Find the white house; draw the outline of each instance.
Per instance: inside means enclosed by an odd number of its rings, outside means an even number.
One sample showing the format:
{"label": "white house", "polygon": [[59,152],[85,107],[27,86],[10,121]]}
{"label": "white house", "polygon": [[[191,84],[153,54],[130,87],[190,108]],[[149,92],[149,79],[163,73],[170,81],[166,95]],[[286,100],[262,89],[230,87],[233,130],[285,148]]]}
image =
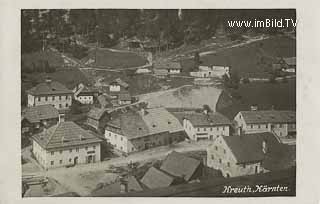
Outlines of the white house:
{"label": "white house", "polygon": [[216,112],[214,113],[189,113],[184,116],[183,123],[183,127],[188,136],[191,140],[196,140],[196,141],[205,139],[208,140],[213,140],[218,136],[222,135],[225,136],[229,136],[230,128],[231,123],[229,119],[222,115],[222,114]]}
{"label": "white house", "polygon": [[225,74],[229,75],[229,67],[221,66],[210,66],[212,67],[206,66],[199,66],[199,71],[194,72],[190,72],[190,76],[192,76],[202,78],[209,78],[214,77],[223,78],[221,77]]}
{"label": "white house", "polygon": [[242,133],[247,134],[253,133],[270,132],[275,133],[279,137],[285,137],[289,135],[294,137],[296,133],[296,115],[295,111],[288,111],[266,110],[257,110],[255,111],[241,111],[235,116],[234,120],[236,124],[239,135]]}
{"label": "white house", "polygon": [[28,90],[27,89],[28,101],[28,107],[43,105],[47,105],[48,104],[53,105],[56,109],[60,110],[69,109],[72,103],[72,98],[73,92],[60,83],[55,81],[53,81],[50,79],[46,79],[45,83],[41,83],[32,88]]}
{"label": "white house", "polygon": [[32,137],[32,150],[35,157],[41,166],[42,166],[46,169],[59,167],[71,165],[91,163],[100,162],[100,144],[102,141],[101,139],[93,135],[80,127],[73,122],[59,122],[58,124],[42,131]]}
{"label": "white house", "polygon": [[120,92],[122,90],[128,90],[129,86],[128,84],[119,78],[116,79],[109,84],[109,91],[112,92]]}
{"label": "white house", "polygon": [[91,89],[84,85],[84,84],[81,83],[77,85],[73,90],[74,95],[74,99],[78,101],[82,104],[93,104],[94,102],[94,97],[98,95],[98,91]]}

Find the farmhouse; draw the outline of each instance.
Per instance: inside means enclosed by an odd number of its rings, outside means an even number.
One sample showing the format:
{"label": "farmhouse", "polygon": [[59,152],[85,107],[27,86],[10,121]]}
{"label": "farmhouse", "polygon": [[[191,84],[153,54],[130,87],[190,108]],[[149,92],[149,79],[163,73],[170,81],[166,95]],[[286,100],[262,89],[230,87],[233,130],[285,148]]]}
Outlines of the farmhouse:
{"label": "farmhouse", "polygon": [[94,98],[98,96],[98,91],[88,87],[81,83],[77,85],[73,90],[74,95],[74,99],[78,101],[82,104],[93,104],[94,100]]}
{"label": "farmhouse", "polygon": [[100,161],[100,143],[103,141],[87,131],[78,126],[73,122],[69,121],[67,122],[60,122],[54,126],[44,130],[40,133],[33,136],[32,139],[32,147],[33,153],[38,162],[46,169],[65,166],[78,164],[93,163]]}
{"label": "farmhouse", "polygon": [[216,137],[221,135],[225,136],[229,136],[231,121],[221,114],[216,112],[212,113],[204,112],[206,113],[195,113],[197,112],[193,113],[185,114],[183,121],[183,127],[189,138],[196,141],[206,139],[210,140],[214,140]]}
{"label": "farmhouse", "polygon": [[158,73],[165,72],[168,74],[177,74],[181,73],[182,69],[180,62],[159,62],[153,65],[154,66],[154,70],[164,70],[162,71],[154,71]]}
{"label": "farmhouse", "polygon": [[295,73],[296,71],[296,57],[291,57],[287,58],[283,58],[280,60],[281,68],[282,66],[282,71],[287,72]]}
{"label": "farmhouse", "polygon": [[131,100],[131,96],[129,92],[121,92],[123,93],[119,93],[118,98],[118,104],[121,105],[126,105],[131,104],[132,98]]}
{"label": "farmhouse", "polygon": [[199,66],[199,71],[195,72],[190,72],[190,76],[192,76],[200,78],[208,78],[215,77],[222,78],[222,76],[226,74],[229,75],[229,67],[219,66],[214,66],[214,65],[210,67],[208,66]]}
{"label": "farmhouse", "polygon": [[122,90],[128,90],[129,86],[129,84],[128,84],[121,79],[122,78],[118,78],[114,80],[109,84],[109,91],[112,92],[120,92]]}
{"label": "farmhouse", "polygon": [[58,110],[51,105],[38,105],[40,106],[30,107],[27,108],[23,111],[22,116],[23,118],[21,123],[22,133],[31,132],[38,129],[42,127],[48,127],[53,125],[57,123],[59,119],[59,114]]}
{"label": "farmhouse", "polygon": [[43,105],[49,104],[52,105],[59,110],[68,110],[72,103],[72,98],[73,92],[60,83],[55,81],[53,81],[50,79],[46,79],[45,83],[41,83],[32,88],[27,91],[28,97],[28,107]]}
{"label": "farmhouse", "polygon": [[271,132],[277,135],[278,137],[283,138],[288,136],[291,137],[295,137],[296,131],[296,115],[295,111],[287,111],[269,110],[265,110],[261,111],[258,110],[254,111],[241,111],[235,116],[234,120],[236,123],[236,127],[239,135],[243,133],[246,134],[254,133]]}
{"label": "farmhouse", "polygon": [[277,151],[282,147],[276,138],[272,133],[259,133],[255,134],[251,134],[238,136],[219,136],[207,149],[207,166],[221,171],[224,177],[231,177],[242,176],[246,175],[257,174],[265,171],[262,164],[265,158],[267,158],[270,152]]}
{"label": "farmhouse", "polygon": [[87,124],[97,130],[100,130],[109,119],[108,109],[104,108],[99,108],[93,107],[89,112],[87,116]]}
{"label": "farmhouse", "polygon": [[150,189],[154,189],[158,188],[169,187],[169,186],[181,183],[178,179],[162,171],[155,168],[156,167],[151,167],[146,173],[141,180],[142,185],[143,184]]}
{"label": "farmhouse", "polygon": [[182,141],[184,138],[184,132],[182,127],[177,119],[164,108],[154,108],[154,109],[129,110],[112,118],[106,125],[105,130],[105,137],[107,141],[111,144],[117,149],[123,152],[127,153],[145,150],[157,146],[166,145],[170,144],[174,142]]}

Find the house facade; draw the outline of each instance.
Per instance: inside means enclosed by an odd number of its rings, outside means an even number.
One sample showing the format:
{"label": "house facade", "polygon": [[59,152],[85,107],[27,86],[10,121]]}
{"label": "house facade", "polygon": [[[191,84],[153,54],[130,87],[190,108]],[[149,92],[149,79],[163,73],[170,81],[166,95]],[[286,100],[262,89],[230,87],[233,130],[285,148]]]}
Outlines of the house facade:
{"label": "house facade", "polygon": [[218,136],[229,136],[230,134],[230,127],[231,123],[230,120],[221,114],[216,112],[217,113],[194,113],[186,114],[186,115],[183,120],[183,127],[189,138],[189,139],[197,141],[200,140],[213,140]]}
{"label": "house facade", "polygon": [[259,133],[255,134],[251,134],[239,136],[232,136],[228,137],[224,136],[217,137],[217,138],[207,149],[207,166],[221,171],[224,177],[233,177],[256,174],[265,172],[265,169],[263,167],[263,162],[266,157],[268,157],[269,152],[276,148],[279,148],[280,145],[274,135],[270,133]]}
{"label": "house facade", "polygon": [[128,90],[129,86],[129,84],[128,84],[121,79],[119,78],[118,78],[114,80],[109,84],[109,91],[115,93],[113,92],[118,92],[126,90]]}
{"label": "house facade", "polygon": [[46,79],[46,81],[47,82],[41,83],[27,91],[28,103],[28,107],[43,105],[53,105],[56,109],[61,110],[68,110],[72,103],[72,98],[73,92],[60,83],[55,81],[53,81],[50,79]]}
{"label": "house facade", "polygon": [[254,111],[241,111],[235,116],[234,121],[236,122],[236,126],[238,134],[248,134],[252,133],[271,132],[275,134],[281,138],[289,136],[295,137],[296,131],[296,115],[295,111],[283,111],[271,110],[261,111],[258,110]]}
{"label": "house facade", "polygon": [[32,137],[32,151],[35,157],[41,166],[45,169],[55,168],[60,167],[71,165],[91,163],[100,162],[100,145],[102,141],[100,138],[98,138],[87,131],[81,128],[73,122],[61,122],[56,125],[51,127]]}
{"label": "house facade", "polygon": [[116,117],[111,120],[107,124],[105,128],[105,137],[107,141],[111,144],[117,149],[125,153],[128,153],[140,151],[152,148],[158,146],[167,145],[184,140],[185,135],[183,129],[180,124],[178,120],[164,108],[154,108],[156,109],[151,109],[135,111],[131,110]]}

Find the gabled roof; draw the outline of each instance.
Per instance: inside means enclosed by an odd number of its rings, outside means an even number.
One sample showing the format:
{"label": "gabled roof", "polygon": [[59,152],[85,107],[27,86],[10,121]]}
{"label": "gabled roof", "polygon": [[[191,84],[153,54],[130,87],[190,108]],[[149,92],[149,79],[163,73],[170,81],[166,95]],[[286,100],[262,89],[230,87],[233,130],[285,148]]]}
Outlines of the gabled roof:
{"label": "gabled roof", "polygon": [[277,151],[280,147],[281,149],[281,145],[272,133],[266,132],[264,133],[260,133],[243,135],[239,136],[221,136],[222,138],[223,139],[238,163],[243,163],[258,162],[264,160],[266,156],[267,155],[263,153],[262,148],[262,144],[264,140],[267,144],[268,152],[272,152]]}
{"label": "gabled roof", "polygon": [[102,140],[82,128],[73,122],[69,121],[67,122],[61,122],[45,130],[40,133],[35,135],[32,137],[39,145],[45,149],[58,148],[79,145],[103,142],[102,141]]}
{"label": "gabled roof", "polygon": [[294,111],[283,111],[269,110],[265,110],[263,111],[240,111],[244,120],[247,124],[267,123],[295,123],[296,121],[296,112]]}
{"label": "gabled roof", "polygon": [[[116,182],[111,184],[104,187],[93,192],[92,192],[91,196],[97,197],[101,197],[115,194],[119,194],[121,191],[121,182],[119,181]],[[141,191],[143,190],[141,186],[137,180],[134,176],[129,176],[127,182],[128,192],[132,192]]]}
{"label": "gabled roof", "polygon": [[29,93],[33,95],[47,95],[64,94],[72,94],[72,91],[68,89],[62,84],[56,81],[52,81],[50,82],[46,82],[40,83],[34,87],[28,90],[27,93]]}
{"label": "gabled roof", "polygon": [[93,108],[92,107],[88,113],[88,117],[96,120],[100,120],[101,118],[108,110],[104,108],[100,108],[94,107]]}
{"label": "gabled roof", "polygon": [[34,123],[40,122],[42,120],[57,118],[59,117],[59,113],[58,110],[51,105],[38,105],[40,106],[29,107],[24,110],[23,117],[27,119],[29,122]]}
{"label": "gabled roof", "polygon": [[164,187],[168,187],[169,186],[174,182],[174,178],[171,176],[159,170],[154,167],[151,167],[146,173],[141,180],[141,184],[142,183],[149,188],[152,189]]}
{"label": "gabled roof", "polygon": [[162,62],[163,61],[159,62],[158,62],[154,64],[154,68],[157,69],[182,69],[180,62],[174,62],[168,61]]}
{"label": "gabled roof", "polygon": [[166,172],[171,175],[178,177],[184,178],[185,181],[189,181],[200,165],[202,163],[196,159],[188,157],[180,153],[173,151],[167,157],[163,162],[160,168],[161,170]]}
{"label": "gabled roof", "polygon": [[205,126],[205,127],[210,126],[226,125],[230,125],[231,123],[231,122],[228,118],[217,112],[213,112],[215,113],[210,113],[206,114],[202,113],[191,113],[185,114],[184,118],[188,119],[192,124],[194,127],[198,127]]}
{"label": "gabled roof", "polygon": [[118,99],[121,101],[131,101],[131,97],[130,93],[126,92],[122,92],[124,93],[119,93],[118,95]]}

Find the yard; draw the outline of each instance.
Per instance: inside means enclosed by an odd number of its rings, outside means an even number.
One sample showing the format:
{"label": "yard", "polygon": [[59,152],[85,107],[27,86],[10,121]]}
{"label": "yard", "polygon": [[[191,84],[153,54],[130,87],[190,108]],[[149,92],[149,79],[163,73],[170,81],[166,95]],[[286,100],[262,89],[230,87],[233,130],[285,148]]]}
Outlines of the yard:
{"label": "yard", "polygon": [[251,105],[257,104],[259,109],[264,110],[273,108],[277,110],[295,110],[296,106],[296,81],[293,79],[288,81],[285,83],[281,82],[275,83],[265,83],[261,82],[245,84],[241,84],[238,90],[224,90],[220,96],[217,105],[217,110],[231,119],[241,110],[249,110]]}

